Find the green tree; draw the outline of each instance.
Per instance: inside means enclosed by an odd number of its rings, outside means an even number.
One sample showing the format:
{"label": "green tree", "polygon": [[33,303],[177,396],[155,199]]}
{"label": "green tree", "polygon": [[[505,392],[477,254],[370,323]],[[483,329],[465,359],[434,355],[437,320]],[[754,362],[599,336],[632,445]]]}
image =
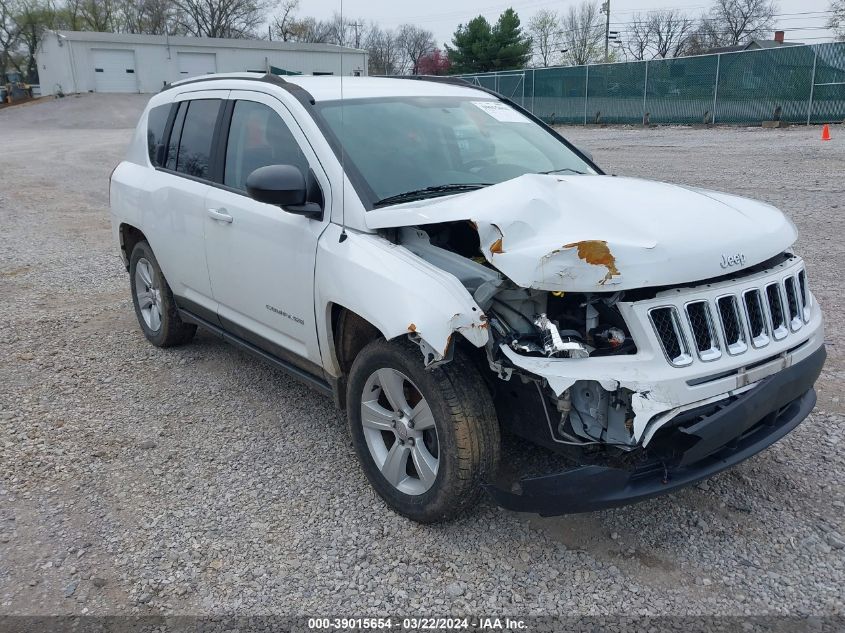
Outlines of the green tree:
{"label": "green tree", "polygon": [[518,15],[511,9],[507,9],[493,26],[481,15],[465,24],[460,24],[454,33],[451,46],[446,46],[448,56],[451,63],[450,73],[470,73],[523,68],[531,57],[531,40],[523,34]]}
{"label": "green tree", "polygon": [[469,21],[466,25],[459,25],[453,36],[452,46],[446,45],[447,54],[451,63],[451,72],[458,73],[486,72],[493,69],[490,60],[490,51],[492,43],[492,30],[488,21],[481,15]]}
{"label": "green tree", "polygon": [[23,75],[25,80],[32,83],[38,83],[38,71],[35,56],[41,36],[46,29],[55,29],[58,25],[58,14],[51,0],[11,0],[11,21],[14,25],[19,56],[12,56],[8,61]]}
{"label": "green tree", "polygon": [[518,14],[511,8],[508,9],[502,13],[492,31],[491,60],[496,70],[520,69],[525,67],[531,58],[531,50],[532,44],[531,39],[523,34]]}

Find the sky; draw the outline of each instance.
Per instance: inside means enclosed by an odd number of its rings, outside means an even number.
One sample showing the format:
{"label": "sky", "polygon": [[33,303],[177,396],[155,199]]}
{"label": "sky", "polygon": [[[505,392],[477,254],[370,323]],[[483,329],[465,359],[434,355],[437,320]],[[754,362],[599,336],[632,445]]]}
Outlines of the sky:
{"label": "sky", "polygon": [[[501,0],[484,1],[474,0],[425,0],[421,3],[392,0],[343,0],[343,13],[349,17],[378,22],[382,27],[394,28],[403,23],[411,23],[432,31],[439,46],[451,42],[451,36],[458,24],[467,22],[480,13],[493,23],[504,9],[512,7],[517,11],[523,24],[539,9],[548,8],[562,13],[581,0],[515,0],[508,2]],[[815,43],[830,40],[834,35],[825,27],[829,14],[829,0],[778,0],[778,28],[785,30],[787,40]],[[626,21],[630,22],[635,13],[656,9],[671,8],[682,9],[697,17],[708,7],[710,0],[688,0],[673,3],[668,0],[611,0],[611,30],[624,31]],[[299,15],[326,18],[341,8],[341,0],[300,0]]]}

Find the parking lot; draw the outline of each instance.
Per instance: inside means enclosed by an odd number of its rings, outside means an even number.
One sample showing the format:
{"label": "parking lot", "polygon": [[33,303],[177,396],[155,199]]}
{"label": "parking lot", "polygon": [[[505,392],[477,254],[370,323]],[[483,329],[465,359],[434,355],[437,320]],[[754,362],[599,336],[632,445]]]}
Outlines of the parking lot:
{"label": "parking lot", "polygon": [[843,614],[845,577],[845,356],[842,276],[845,272],[845,127],[834,126],[832,142],[821,143],[819,129],[563,128],[563,133],[590,152],[608,172],[685,183],[760,198],[785,210],[801,231],[797,249],[807,261],[809,283],[825,310],[829,358],[820,383],[818,408],[796,431],[761,455],[696,487],[630,507],[590,514],[546,519],[503,511],[488,502],[456,522],[438,526],[418,526],[388,511],[360,473],[341,415],[326,398],[205,333],[187,347],[161,351],[146,343],[133,314],[126,275],[112,242],[108,214],[108,177],[123,151],[146,100],[145,96],[83,95],[0,110],[0,486],[0,614],[272,614],[347,615],[507,613],[532,614]]}

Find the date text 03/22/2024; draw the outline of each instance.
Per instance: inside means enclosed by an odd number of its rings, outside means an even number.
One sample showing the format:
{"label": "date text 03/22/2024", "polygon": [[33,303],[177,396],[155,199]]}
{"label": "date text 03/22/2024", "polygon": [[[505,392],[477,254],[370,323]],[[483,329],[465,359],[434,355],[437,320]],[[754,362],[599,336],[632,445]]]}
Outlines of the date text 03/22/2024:
{"label": "date text 03/22/2024", "polygon": [[307,628],[317,630],[389,630],[395,628],[412,631],[425,630],[493,630],[514,631],[527,629],[524,620],[518,619],[491,617],[467,618],[436,618],[414,617],[398,619],[388,618],[367,618],[309,618]]}

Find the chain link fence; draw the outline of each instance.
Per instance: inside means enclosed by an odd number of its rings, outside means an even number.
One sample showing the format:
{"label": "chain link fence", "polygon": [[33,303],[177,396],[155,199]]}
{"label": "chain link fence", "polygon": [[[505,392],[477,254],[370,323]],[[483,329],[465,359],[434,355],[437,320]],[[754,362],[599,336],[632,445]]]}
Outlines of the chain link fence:
{"label": "chain link fence", "polygon": [[550,123],[588,124],[603,123],[699,124],[704,123],[751,124],[774,120],[796,123],[823,123],[845,121],[845,43],[827,43],[807,46],[786,46],[778,48],[634,62],[546,68],[463,75],[468,81],[500,93]]}

